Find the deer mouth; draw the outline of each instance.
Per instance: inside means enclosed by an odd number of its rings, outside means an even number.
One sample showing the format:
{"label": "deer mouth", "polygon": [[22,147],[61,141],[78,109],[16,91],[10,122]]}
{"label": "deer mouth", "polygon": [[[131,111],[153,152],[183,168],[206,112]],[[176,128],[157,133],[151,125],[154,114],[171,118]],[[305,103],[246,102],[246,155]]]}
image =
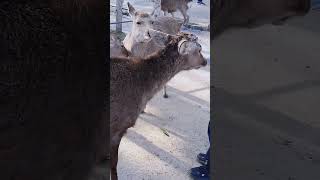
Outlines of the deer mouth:
{"label": "deer mouth", "polygon": [[207,65],[207,61],[205,60],[201,63],[202,64],[195,69],[198,69],[202,67],[205,67]]}
{"label": "deer mouth", "polygon": [[150,39],[151,37],[149,30],[147,34]]}
{"label": "deer mouth", "polygon": [[144,35],[143,40],[140,41],[140,43],[146,43],[150,42],[152,38],[149,32],[149,31]]}
{"label": "deer mouth", "polygon": [[203,59],[202,63],[199,65],[193,68],[194,69],[200,69],[201,67],[205,67],[207,64],[207,60]]}

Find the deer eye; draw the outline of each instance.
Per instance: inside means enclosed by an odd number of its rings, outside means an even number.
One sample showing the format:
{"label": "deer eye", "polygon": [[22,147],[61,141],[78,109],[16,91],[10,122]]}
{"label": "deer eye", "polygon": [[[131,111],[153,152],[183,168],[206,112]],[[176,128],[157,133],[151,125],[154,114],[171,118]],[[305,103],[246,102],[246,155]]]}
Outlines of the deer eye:
{"label": "deer eye", "polygon": [[149,23],[154,24],[154,21],[152,21]]}
{"label": "deer eye", "polygon": [[141,25],[142,23],[143,22],[138,22],[135,24]]}

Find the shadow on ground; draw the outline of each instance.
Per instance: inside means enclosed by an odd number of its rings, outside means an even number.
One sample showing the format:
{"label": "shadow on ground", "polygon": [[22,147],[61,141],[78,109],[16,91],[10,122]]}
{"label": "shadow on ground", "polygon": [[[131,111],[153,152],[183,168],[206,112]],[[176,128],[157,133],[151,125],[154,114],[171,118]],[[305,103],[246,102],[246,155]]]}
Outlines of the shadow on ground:
{"label": "shadow on ground", "polygon": [[320,17],[320,12],[314,12],[303,18],[297,19],[282,27],[267,26],[253,30],[241,30],[237,32],[231,32],[215,41],[212,47],[215,51],[214,80],[215,89],[211,91],[214,95],[215,128],[214,126],[214,164],[215,170],[213,178],[221,180],[246,180],[250,179],[259,180],[281,180],[285,179],[304,180],[315,180],[320,179],[319,171],[320,167],[320,114],[319,110],[320,104],[320,49],[319,45],[320,39],[320,25],[317,21]]}

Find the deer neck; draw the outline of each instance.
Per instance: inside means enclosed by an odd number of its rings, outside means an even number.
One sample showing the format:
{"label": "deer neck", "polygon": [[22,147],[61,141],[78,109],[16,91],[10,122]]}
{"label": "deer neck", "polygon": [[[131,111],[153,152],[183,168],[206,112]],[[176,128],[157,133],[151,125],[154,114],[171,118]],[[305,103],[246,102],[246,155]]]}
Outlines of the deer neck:
{"label": "deer neck", "polygon": [[140,84],[145,93],[144,94],[146,101],[150,100],[158,91],[162,89],[167,82],[182,69],[181,65],[181,58],[178,52],[177,44],[171,45],[162,50],[156,55],[150,56],[146,59],[141,61],[141,64],[138,76]]}

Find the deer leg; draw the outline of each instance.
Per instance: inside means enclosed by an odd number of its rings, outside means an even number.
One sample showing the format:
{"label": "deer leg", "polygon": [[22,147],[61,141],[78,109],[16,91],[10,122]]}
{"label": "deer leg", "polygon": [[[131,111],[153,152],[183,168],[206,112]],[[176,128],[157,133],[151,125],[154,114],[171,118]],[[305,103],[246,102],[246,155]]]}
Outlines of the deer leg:
{"label": "deer leg", "polygon": [[141,114],[145,113],[146,105],[143,107],[143,111],[142,109]]}
{"label": "deer leg", "polygon": [[118,180],[117,171],[117,167],[118,155],[115,155],[117,156],[111,158],[111,180]]}
{"label": "deer leg", "polygon": [[118,180],[117,176],[117,172],[116,168],[113,168],[112,166],[111,171],[111,180]]}
{"label": "deer leg", "polygon": [[118,154],[118,152],[120,141],[119,143],[110,150],[112,150],[111,155],[112,155],[111,158],[111,180],[118,180],[117,171]]}
{"label": "deer leg", "polygon": [[189,16],[187,14],[186,17],[185,24],[188,24],[189,22]]}
{"label": "deer leg", "polygon": [[189,17],[187,13],[187,9],[185,8],[181,9],[180,11],[184,18],[184,24],[190,23],[189,22]]}
{"label": "deer leg", "polygon": [[168,97],[166,90],[166,84],[164,87],[164,93],[163,97],[165,98],[169,98]]}
{"label": "deer leg", "polygon": [[156,10],[156,8],[154,8],[151,14],[153,16]]}

